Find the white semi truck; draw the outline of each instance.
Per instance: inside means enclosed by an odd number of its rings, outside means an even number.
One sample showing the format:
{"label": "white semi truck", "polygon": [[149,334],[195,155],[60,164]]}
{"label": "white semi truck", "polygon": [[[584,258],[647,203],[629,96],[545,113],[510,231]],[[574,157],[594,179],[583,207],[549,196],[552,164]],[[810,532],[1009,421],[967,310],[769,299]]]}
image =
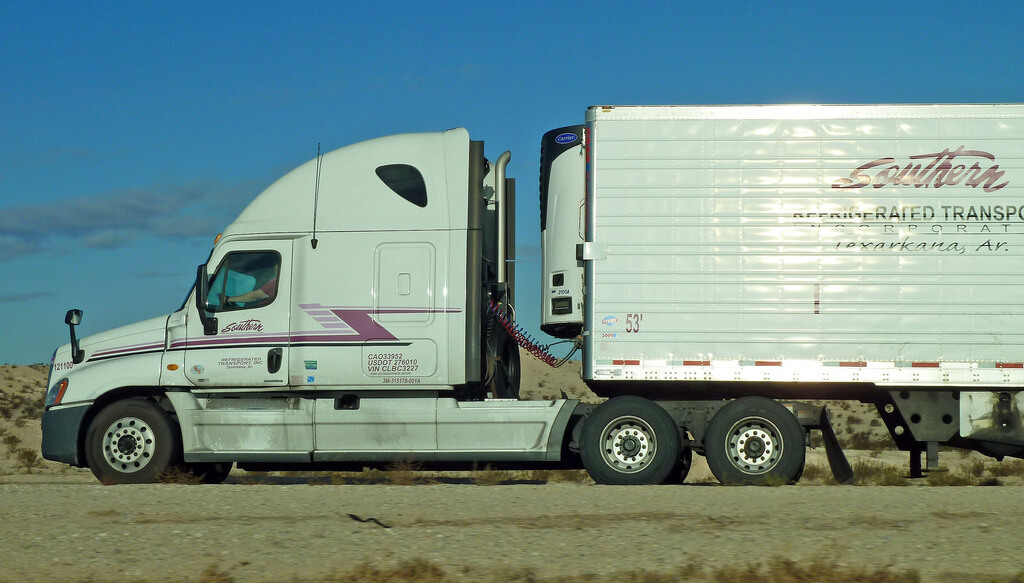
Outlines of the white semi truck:
{"label": "white semi truck", "polygon": [[183,467],[210,481],[222,480],[233,464],[252,469],[347,469],[409,461],[426,467],[583,467],[601,484],[650,484],[683,479],[693,452],[704,455],[718,480],[730,484],[794,482],[803,470],[807,433],[819,429],[838,481],[853,477],[823,408],[804,400],[855,399],[875,404],[898,446],[911,452],[911,470],[919,473],[922,452],[935,468],[940,444],[1023,458],[1024,310],[1020,271],[1024,244],[1024,105],[710,106],[706,107],[591,107],[583,124],[546,133],[541,152],[542,330],[583,345],[583,378],[605,403],[518,400],[519,365],[513,314],[514,183],[505,177],[508,152],[489,163],[465,130],[387,137],[342,148],[297,168],[260,194],[219,237],[184,306],[167,316],[77,340],[78,309],[67,314],[72,340],[54,353],[43,423],[43,457],[89,468],[104,483],[153,481],[169,467]]}

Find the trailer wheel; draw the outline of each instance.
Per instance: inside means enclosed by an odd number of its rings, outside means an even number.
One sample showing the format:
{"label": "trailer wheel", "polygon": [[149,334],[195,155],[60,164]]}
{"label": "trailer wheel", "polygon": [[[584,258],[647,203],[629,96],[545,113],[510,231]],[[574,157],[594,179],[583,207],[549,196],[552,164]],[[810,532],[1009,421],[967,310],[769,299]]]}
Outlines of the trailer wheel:
{"label": "trailer wheel", "polygon": [[86,460],[93,474],[104,484],[138,483],[154,483],[166,469],[177,461],[180,447],[170,419],[164,410],[148,399],[127,399],[112,403],[100,411],[92,421],[86,433]]}
{"label": "trailer wheel", "polygon": [[650,400],[632,396],[615,397],[602,404],[585,420],[582,431],[580,453],[584,467],[596,482],[602,484],[659,484],[665,481],[676,468],[681,459],[679,430],[674,421],[665,410]]}
{"label": "trailer wheel", "polygon": [[799,479],[805,463],[804,432],[798,420],[787,408],[772,400],[759,397],[746,397],[731,402],[718,411],[709,423],[704,442],[707,462],[712,472],[723,485],[764,485],[792,483]]}

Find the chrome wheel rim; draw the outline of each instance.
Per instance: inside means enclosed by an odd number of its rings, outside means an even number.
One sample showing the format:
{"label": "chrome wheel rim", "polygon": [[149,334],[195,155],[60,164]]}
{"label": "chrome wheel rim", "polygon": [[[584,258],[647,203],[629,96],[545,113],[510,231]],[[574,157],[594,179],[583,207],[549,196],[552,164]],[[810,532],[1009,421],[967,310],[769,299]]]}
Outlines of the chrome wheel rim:
{"label": "chrome wheel rim", "polygon": [[747,417],[734,424],[726,436],[726,447],[731,463],[738,469],[746,474],[757,475],[769,472],[779,463],[782,457],[784,445],[779,428],[771,421],[762,417]]}
{"label": "chrome wheel rim", "polygon": [[104,433],[103,444],[103,455],[112,468],[125,473],[132,473],[144,469],[152,459],[156,446],[156,441],[151,427],[144,421],[136,417],[124,417],[112,423]]}
{"label": "chrome wheel rim", "polygon": [[602,452],[605,462],[612,468],[621,473],[631,474],[639,472],[646,468],[655,457],[657,442],[655,433],[649,424],[642,419],[632,416],[623,416],[615,419],[606,425],[602,433]]}

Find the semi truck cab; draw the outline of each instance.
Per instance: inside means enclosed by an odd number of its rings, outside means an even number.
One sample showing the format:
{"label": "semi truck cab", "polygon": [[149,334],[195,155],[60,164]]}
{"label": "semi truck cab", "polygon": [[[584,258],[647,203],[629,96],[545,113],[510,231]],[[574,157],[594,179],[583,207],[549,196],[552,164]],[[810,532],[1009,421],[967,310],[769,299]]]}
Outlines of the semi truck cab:
{"label": "semi truck cab", "polygon": [[518,349],[506,330],[494,322],[489,310],[508,311],[514,296],[508,223],[515,182],[505,177],[506,153],[491,164],[463,128],[440,133],[399,135],[368,141],[325,154],[293,170],[266,189],[219,236],[184,305],[171,314],[77,340],[81,312],[68,313],[72,341],[55,351],[43,422],[43,455],[48,459],[90,467],[103,482],[151,481],[172,464],[182,464],[213,481],[234,463],[307,465],[319,463],[426,461],[472,462],[482,450],[492,459],[557,461],[561,453],[561,434],[576,403],[568,400],[523,405],[518,402]]}

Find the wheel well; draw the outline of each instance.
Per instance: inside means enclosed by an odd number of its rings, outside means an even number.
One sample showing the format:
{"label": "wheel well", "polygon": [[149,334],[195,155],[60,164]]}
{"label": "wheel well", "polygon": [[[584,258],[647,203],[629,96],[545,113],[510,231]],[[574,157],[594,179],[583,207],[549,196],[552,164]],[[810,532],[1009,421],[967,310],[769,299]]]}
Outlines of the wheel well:
{"label": "wheel well", "polygon": [[169,401],[165,398],[165,390],[160,387],[136,387],[130,386],[117,388],[105,393],[95,400],[86,413],[79,428],[77,439],[77,459],[81,461],[81,467],[87,467],[85,452],[86,445],[85,437],[89,427],[96,415],[111,403],[128,398],[150,398],[174,417],[174,411]]}

